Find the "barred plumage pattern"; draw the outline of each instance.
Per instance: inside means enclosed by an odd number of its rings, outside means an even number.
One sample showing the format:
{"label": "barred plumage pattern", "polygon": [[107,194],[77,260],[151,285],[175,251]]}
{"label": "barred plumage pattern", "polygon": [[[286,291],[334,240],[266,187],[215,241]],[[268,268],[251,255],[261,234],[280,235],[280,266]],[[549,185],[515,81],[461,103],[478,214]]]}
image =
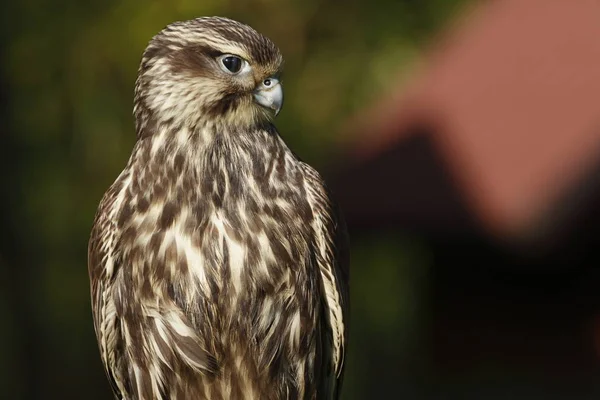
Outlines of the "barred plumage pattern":
{"label": "barred plumage pattern", "polygon": [[[88,260],[95,328],[102,360],[117,399],[336,399],[340,391],[347,343],[348,261],[346,231],[340,214],[318,173],[291,153],[270,121],[271,113],[253,102],[251,93],[258,82],[281,71],[282,56],[272,42],[249,27],[233,20],[213,17],[172,24],[152,39],[143,56],[136,85],[134,113],[138,138],[128,164],[101,201],[91,235]],[[235,81],[222,73],[214,60],[217,54],[237,54],[253,67],[252,82]]]}

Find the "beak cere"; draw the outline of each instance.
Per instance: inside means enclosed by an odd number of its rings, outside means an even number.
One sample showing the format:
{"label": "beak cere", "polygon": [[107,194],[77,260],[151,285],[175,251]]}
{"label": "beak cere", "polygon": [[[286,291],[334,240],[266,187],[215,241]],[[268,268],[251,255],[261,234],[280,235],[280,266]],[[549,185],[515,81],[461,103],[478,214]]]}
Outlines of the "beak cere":
{"label": "beak cere", "polygon": [[283,106],[283,89],[281,84],[277,78],[269,78],[264,80],[254,92],[253,95],[256,103],[266,108],[273,110],[276,117]]}

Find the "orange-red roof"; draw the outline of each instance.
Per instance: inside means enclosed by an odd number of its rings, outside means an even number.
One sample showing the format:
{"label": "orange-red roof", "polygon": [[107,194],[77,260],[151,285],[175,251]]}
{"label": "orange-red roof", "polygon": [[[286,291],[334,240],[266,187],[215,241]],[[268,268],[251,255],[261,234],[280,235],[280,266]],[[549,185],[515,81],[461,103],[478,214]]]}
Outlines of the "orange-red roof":
{"label": "orange-red roof", "polygon": [[373,158],[390,146],[400,144],[412,124],[431,126],[432,141],[471,211],[488,230],[501,235],[529,229],[548,219],[557,201],[600,161],[600,0],[497,0],[483,3],[434,48],[422,73],[404,93],[394,95],[362,117],[361,134],[355,146],[355,156],[362,160]]}

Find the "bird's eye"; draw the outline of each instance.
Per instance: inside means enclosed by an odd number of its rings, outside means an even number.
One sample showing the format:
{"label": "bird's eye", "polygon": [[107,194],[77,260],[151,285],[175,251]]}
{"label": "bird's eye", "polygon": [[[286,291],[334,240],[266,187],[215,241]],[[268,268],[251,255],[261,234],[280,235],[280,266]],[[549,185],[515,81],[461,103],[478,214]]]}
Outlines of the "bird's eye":
{"label": "bird's eye", "polygon": [[229,56],[223,57],[221,61],[223,65],[229,72],[234,73],[238,73],[241,69],[243,64],[243,60],[239,57],[230,55]]}

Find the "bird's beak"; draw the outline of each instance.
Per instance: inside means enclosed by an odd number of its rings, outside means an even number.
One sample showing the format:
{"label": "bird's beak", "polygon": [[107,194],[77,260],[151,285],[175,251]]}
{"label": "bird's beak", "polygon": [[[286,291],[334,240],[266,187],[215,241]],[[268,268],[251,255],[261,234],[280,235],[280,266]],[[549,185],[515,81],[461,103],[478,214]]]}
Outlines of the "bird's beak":
{"label": "bird's beak", "polygon": [[283,106],[283,89],[281,84],[277,78],[267,78],[254,90],[253,95],[256,102],[262,106],[273,110],[276,117]]}

